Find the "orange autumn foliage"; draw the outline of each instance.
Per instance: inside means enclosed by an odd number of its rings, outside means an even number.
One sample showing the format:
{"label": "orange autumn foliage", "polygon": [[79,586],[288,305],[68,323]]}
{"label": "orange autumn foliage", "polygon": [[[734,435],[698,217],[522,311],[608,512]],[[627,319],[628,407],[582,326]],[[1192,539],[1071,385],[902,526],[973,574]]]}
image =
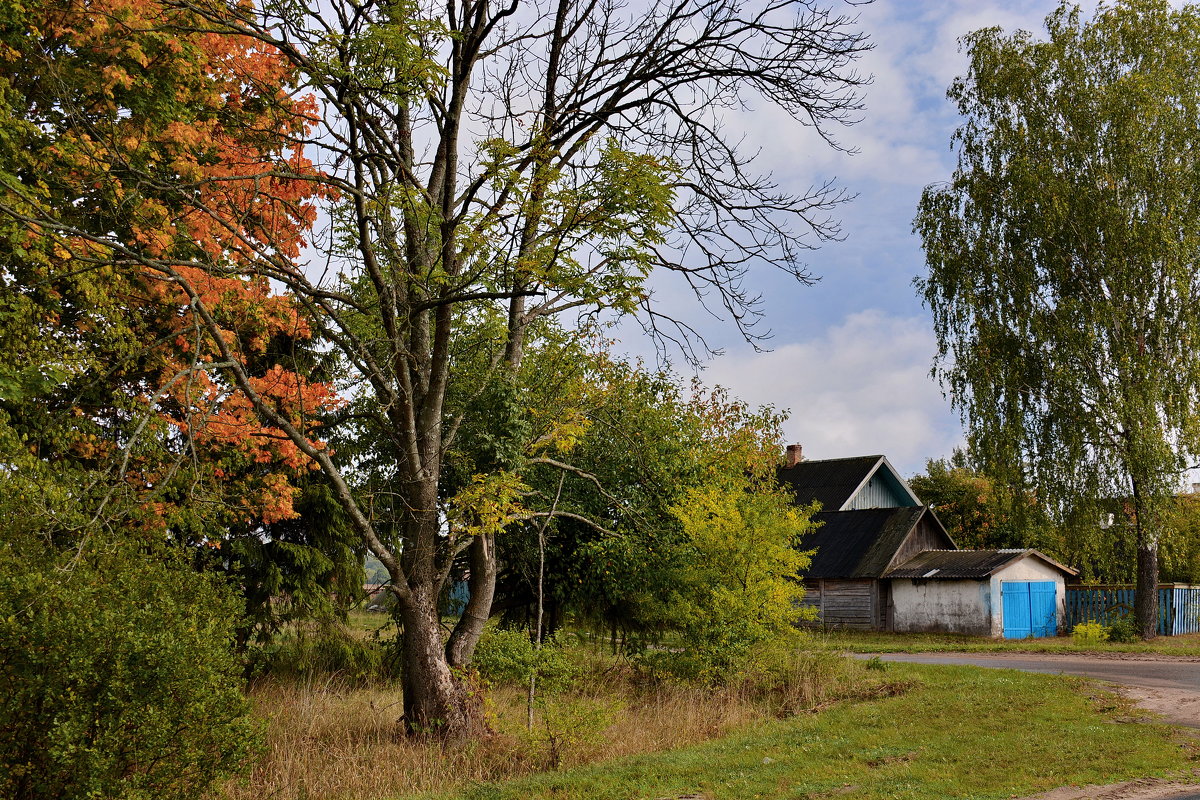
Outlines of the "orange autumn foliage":
{"label": "orange autumn foliage", "polygon": [[[30,274],[52,286],[61,276],[94,275],[80,295],[97,310],[70,324],[81,338],[128,339],[131,366],[115,365],[110,374],[154,421],[149,429],[177,451],[171,457],[142,450],[132,454],[124,474],[128,485],[155,490],[174,478],[181,450],[227,498],[229,521],[267,523],[295,516],[293,476],[315,466],[282,431],[265,425],[220,365],[231,352],[252,377],[253,389],[321,448],[314,419],[341,404],[333,387],[285,366],[274,342],[302,342],[312,337],[311,321],[292,298],[274,292],[263,268],[298,270],[306,235],[316,218],[316,202],[329,194],[302,146],[319,110],[312,96],[292,96],[291,69],[279,53],[248,36],[218,33],[205,17],[230,22],[235,10],[207,1],[187,9],[156,0],[54,0],[0,10],[0,78],[11,117],[29,142],[11,157],[35,179],[18,188],[8,183],[6,203],[30,217],[24,235]],[[142,505],[150,520],[166,525],[186,495],[164,500],[160,491]],[[79,441],[74,451],[93,459],[117,454],[118,442]],[[208,335],[196,315],[201,304],[221,327],[220,342]],[[38,324],[61,337],[59,316],[50,314]]]}

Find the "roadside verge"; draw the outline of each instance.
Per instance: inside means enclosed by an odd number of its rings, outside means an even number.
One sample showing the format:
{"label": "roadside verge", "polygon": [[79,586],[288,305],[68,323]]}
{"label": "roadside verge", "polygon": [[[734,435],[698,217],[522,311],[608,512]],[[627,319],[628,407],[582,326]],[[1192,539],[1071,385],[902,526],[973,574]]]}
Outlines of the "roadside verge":
{"label": "roadside verge", "polygon": [[782,720],[696,747],[611,762],[499,784],[482,785],[446,797],[494,800],[553,797],[557,800],[629,800],[696,796],[711,800],[740,800],[744,798],[828,798],[850,796],[864,800],[1021,797],[1065,786],[1107,785],[1135,779],[1183,777],[1192,764],[1191,742],[1169,726],[1136,722],[1129,701],[1081,679],[964,667],[933,667],[911,664],[890,664],[885,667],[896,679],[916,681],[905,695],[866,702],[843,703],[818,713]]}

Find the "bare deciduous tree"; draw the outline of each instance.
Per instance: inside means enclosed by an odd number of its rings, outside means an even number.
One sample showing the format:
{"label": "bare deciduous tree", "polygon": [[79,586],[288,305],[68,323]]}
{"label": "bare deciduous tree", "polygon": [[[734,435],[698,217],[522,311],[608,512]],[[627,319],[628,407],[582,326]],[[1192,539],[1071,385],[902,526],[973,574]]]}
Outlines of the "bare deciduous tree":
{"label": "bare deciduous tree", "polygon": [[[656,270],[674,274],[751,340],[760,337],[756,299],[744,281],[750,269],[778,268],[805,285],[813,280],[800,259],[806,249],[839,233],[830,213],[847,195],[830,182],[791,192],[759,173],[725,118],[759,104],[777,107],[836,149],[836,126],[853,122],[860,107],[855,61],[869,46],[852,19],[811,0],[667,0],[628,4],[614,0],[450,0],[443,5],[407,0],[331,0],[315,9],[287,0],[240,8],[234,21],[201,2],[173,1],[208,20],[215,34],[253,38],[283,54],[321,108],[299,145],[324,173],[320,179],[332,192],[327,235],[315,248],[325,263],[300,264],[258,237],[243,236],[238,245],[253,257],[210,260],[209,271],[266,276],[303,306],[325,340],[346,361],[360,430],[395,458],[374,509],[347,465],[336,461],[262,397],[208,308],[176,264],[127,251],[123,255],[185,287],[200,318],[226,353],[228,379],[253,402],[266,422],[282,430],[325,471],[356,530],[388,571],[403,630],[405,720],[410,730],[462,737],[473,729],[469,693],[451,669],[468,662],[490,611],[496,572],[497,525],[447,523],[446,506],[469,501],[445,496],[444,458],[462,427],[465,406],[447,397],[471,395],[471,387],[456,386],[455,363],[468,350],[487,367],[468,378],[481,388],[518,370],[529,335],[539,321],[564,314],[637,317],[660,343],[676,342],[693,356],[704,344],[686,324],[657,310],[646,279]],[[457,554],[470,558],[470,603],[446,642],[437,602]],[[481,475],[473,519],[504,519],[508,509]]]}

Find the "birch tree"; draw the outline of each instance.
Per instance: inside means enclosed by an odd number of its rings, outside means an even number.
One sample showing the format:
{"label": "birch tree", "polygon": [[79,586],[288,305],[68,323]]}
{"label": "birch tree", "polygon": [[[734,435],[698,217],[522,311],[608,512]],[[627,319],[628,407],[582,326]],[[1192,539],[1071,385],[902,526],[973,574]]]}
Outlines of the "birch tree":
{"label": "birch tree", "polygon": [[[948,91],[965,120],[953,138],[959,160],[951,182],[926,188],[914,226],[923,240],[929,273],[917,282],[933,315],[939,346],[937,370],[968,426],[971,454],[988,475],[1033,488],[1061,522],[1104,501],[1121,500],[1137,535],[1137,623],[1143,637],[1155,636],[1158,557],[1164,507],[1200,448],[1200,263],[1200,86],[1195,79],[1200,61],[1200,13],[1194,5],[1175,9],[1161,0],[1130,0],[1100,7],[1090,19],[1066,3],[1045,19],[1046,38],[991,28],[970,33],[963,41],[970,68]],[[1097,508],[1096,535],[1103,535]]]}

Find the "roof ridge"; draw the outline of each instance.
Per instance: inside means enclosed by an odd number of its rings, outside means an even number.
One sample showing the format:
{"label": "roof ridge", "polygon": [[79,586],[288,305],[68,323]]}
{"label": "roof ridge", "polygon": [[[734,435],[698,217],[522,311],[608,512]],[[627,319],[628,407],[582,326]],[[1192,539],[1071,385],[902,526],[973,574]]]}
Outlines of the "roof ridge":
{"label": "roof ridge", "polygon": [[881,453],[879,454],[872,454],[856,456],[851,456],[834,458],[816,459],[804,459],[797,463],[795,466],[820,463],[835,461],[840,461],[863,460],[867,459],[876,460],[886,456]]}
{"label": "roof ridge", "polygon": [[874,506],[866,508],[839,509],[833,510],[823,510],[816,513],[831,514],[847,514],[878,511],[885,511],[893,513],[904,511],[911,511],[922,510],[932,508],[929,506]]}

